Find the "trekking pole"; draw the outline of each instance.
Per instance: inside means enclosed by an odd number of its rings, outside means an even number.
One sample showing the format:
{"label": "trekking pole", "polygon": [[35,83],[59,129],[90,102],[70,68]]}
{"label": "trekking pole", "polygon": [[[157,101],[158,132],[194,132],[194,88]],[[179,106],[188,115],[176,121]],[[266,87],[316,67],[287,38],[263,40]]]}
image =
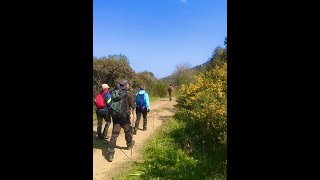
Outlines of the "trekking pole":
{"label": "trekking pole", "polygon": [[132,159],[121,149],[119,149],[122,153],[126,155],[127,158],[128,156],[128,159]]}
{"label": "trekking pole", "polygon": [[[131,142],[133,142],[133,127],[135,119],[134,115],[134,111],[133,113],[132,111],[133,117],[131,128],[131,139],[132,137]],[[131,161],[132,159],[132,151],[133,147],[131,147]]]}

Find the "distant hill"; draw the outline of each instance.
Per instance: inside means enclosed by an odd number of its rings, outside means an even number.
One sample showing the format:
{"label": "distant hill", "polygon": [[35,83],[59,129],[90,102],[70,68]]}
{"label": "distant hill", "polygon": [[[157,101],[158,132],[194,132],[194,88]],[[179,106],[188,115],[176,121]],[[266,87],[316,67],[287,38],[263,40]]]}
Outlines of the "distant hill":
{"label": "distant hill", "polygon": [[[190,69],[199,70],[205,67],[210,64],[210,60],[209,60],[204,63],[193,67]],[[169,81],[172,77],[172,75],[159,79],[161,81],[165,81],[163,82]]]}
{"label": "distant hill", "polygon": [[158,80],[165,82],[168,81],[172,78],[172,75],[165,77]]}
{"label": "distant hill", "polygon": [[196,66],[190,69],[193,69],[198,70],[203,68],[210,64],[210,60],[209,60],[204,63]]}

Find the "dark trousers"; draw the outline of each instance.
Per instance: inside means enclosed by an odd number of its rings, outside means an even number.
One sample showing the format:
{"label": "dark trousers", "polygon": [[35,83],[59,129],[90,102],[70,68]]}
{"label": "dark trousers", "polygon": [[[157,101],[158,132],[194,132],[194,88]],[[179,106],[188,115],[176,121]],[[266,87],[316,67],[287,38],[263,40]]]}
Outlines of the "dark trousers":
{"label": "dark trousers", "polygon": [[[111,121],[110,113],[109,113],[108,109],[98,109],[96,112],[98,121],[97,130],[98,137],[99,136],[104,135],[102,136],[107,136],[108,129],[110,125]],[[101,133],[103,122],[103,118],[106,122],[106,123],[102,133]]]}
{"label": "dark trousers", "polygon": [[144,128],[147,127],[147,109],[141,110],[143,109],[136,108],[136,114],[137,118],[135,124],[135,129],[137,129],[139,127],[141,115],[143,115],[143,126]]}
{"label": "dark trousers", "polygon": [[171,93],[170,91],[169,93],[169,100],[171,101],[172,100]]}
{"label": "dark trousers", "polygon": [[116,147],[116,142],[120,132],[121,128],[123,128],[124,129],[125,137],[127,144],[128,145],[130,145],[132,141],[132,138],[130,130],[130,117],[122,117],[124,118],[114,119],[113,120],[113,126],[112,135],[110,141],[110,150],[113,151],[114,151],[115,145]]}

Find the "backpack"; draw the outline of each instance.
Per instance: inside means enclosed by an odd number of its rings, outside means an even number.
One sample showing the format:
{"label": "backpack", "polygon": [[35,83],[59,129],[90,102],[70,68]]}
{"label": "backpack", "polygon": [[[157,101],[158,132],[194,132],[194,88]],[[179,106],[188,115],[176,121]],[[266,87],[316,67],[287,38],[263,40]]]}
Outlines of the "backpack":
{"label": "backpack", "polygon": [[137,108],[142,109],[144,109],[145,105],[146,107],[145,100],[145,94],[140,94],[138,93],[136,97],[136,102]]}
{"label": "backpack", "polygon": [[127,92],[122,90],[114,90],[111,94],[111,100],[112,98],[110,109],[110,113],[112,117],[113,118],[117,118],[124,117],[125,114],[124,113],[129,107],[127,96]]}
{"label": "backpack", "polygon": [[172,93],[173,91],[173,87],[168,87],[168,91]]}
{"label": "backpack", "polygon": [[105,93],[100,93],[96,96],[95,103],[97,108],[100,109],[104,108],[105,106]]}

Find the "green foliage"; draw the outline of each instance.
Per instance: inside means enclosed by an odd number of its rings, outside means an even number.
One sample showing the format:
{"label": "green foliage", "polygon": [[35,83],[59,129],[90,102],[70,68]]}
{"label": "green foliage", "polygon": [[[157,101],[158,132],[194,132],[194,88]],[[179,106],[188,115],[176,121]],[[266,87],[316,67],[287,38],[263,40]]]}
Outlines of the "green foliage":
{"label": "green foliage", "polygon": [[133,79],[132,80],[133,83],[132,88],[137,92],[139,89],[140,85],[144,85],[146,89],[150,96],[165,97],[167,92],[166,91],[166,85],[158,80],[157,79],[152,72],[145,71],[143,72],[137,73]]}
{"label": "green foliage", "polygon": [[153,93],[158,96],[164,98],[162,97],[166,97],[167,93],[166,88],[167,90],[167,88],[166,84],[159,82],[160,83],[156,83],[153,89]]}
{"label": "green foliage", "polygon": [[[190,149],[182,148],[182,144],[185,143],[183,138],[189,136],[185,130],[186,126],[186,122],[177,121],[173,119],[165,121],[163,127],[154,138],[148,141],[143,150],[143,154],[145,161],[142,163],[135,163],[130,170],[115,178],[116,179],[146,179],[144,180],[153,179],[226,179],[226,172],[224,169],[225,163],[222,168],[220,163],[216,163],[221,161],[219,157],[220,156],[219,151],[215,151],[211,148],[203,149],[201,145],[200,151],[194,151],[190,152]],[[209,154],[210,156],[206,155],[205,151],[209,150],[214,153]]]}
{"label": "green foliage", "polygon": [[[226,48],[224,49],[219,46],[214,50],[214,52],[211,58],[210,57],[210,62],[211,62],[207,69],[206,70],[213,68],[216,66],[221,66],[226,63],[227,63],[227,50]],[[227,43],[226,40],[225,43]]]}
{"label": "green foliage", "polygon": [[109,59],[115,60],[121,62],[125,63],[125,64],[129,65],[129,61],[127,57],[125,55],[119,54],[121,55],[109,55],[108,58]]}
{"label": "green foliage", "polygon": [[174,82],[172,83],[176,90],[180,88],[182,84],[187,84],[195,81],[194,76],[196,75],[196,71],[193,69],[192,69],[190,64],[189,63],[185,63],[177,65],[171,78],[171,80]]}
{"label": "green foliage", "polygon": [[183,85],[179,91],[179,95],[177,100],[178,104],[177,106],[179,109],[176,115],[179,119],[187,121],[191,126],[196,125],[203,127],[198,132],[208,138],[204,140],[207,140],[213,138],[214,141],[218,141],[222,144],[226,144],[226,133],[227,124],[226,120],[227,114],[226,108],[227,102],[227,66],[225,62],[222,66],[217,66],[202,74],[195,79],[197,79],[196,83],[191,83],[187,86]]}
{"label": "green foliage", "polygon": [[116,89],[116,85],[119,80],[124,79],[131,79],[134,77],[135,73],[123,57],[119,59],[117,56],[109,56],[108,58],[104,57],[97,59],[93,61],[93,88],[94,94],[98,93],[100,88],[101,84],[106,83],[109,85],[111,90]]}
{"label": "green foliage", "polygon": [[132,88],[138,90],[140,86],[140,85],[144,85],[146,89],[150,95],[153,95],[152,89],[153,87],[158,81],[156,77],[154,77],[153,73],[147,71],[143,71],[145,72],[136,73],[132,80]]}
{"label": "green foliage", "polygon": [[212,57],[211,58],[212,61],[216,60],[215,61],[222,59],[222,57],[224,53],[225,49],[219,46],[214,50]]}
{"label": "green foliage", "polygon": [[[203,162],[207,168],[219,169],[218,172],[226,172],[227,154],[227,53],[225,48],[217,47],[214,52],[211,63],[206,70],[195,77],[195,81],[193,83],[183,84],[179,90],[177,100],[177,112],[174,117],[179,121],[185,123],[184,133],[180,134],[180,143],[183,148],[189,147],[196,154],[202,151],[208,160],[209,159],[215,163],[209,163],[211,162],[203,159]],[[201,149],[202,145],[204,150]]]}

